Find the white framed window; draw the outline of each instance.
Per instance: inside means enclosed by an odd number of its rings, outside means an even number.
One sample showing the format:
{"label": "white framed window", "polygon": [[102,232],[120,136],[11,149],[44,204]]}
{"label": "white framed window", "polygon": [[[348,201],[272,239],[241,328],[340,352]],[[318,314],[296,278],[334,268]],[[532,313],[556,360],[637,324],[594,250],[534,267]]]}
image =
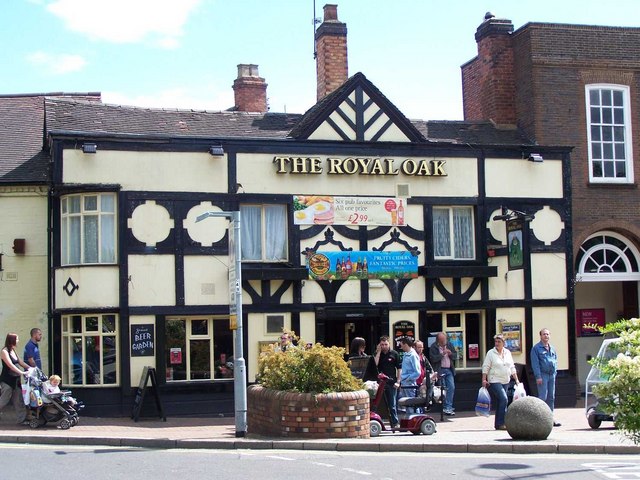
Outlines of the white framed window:
{"label": "white framed window", "polygon": [[288,258],[287,238],[288,239],[287,214],[286,205],[241,205],[241,248],[243,261],[268,262],[286,262]]}
{"label": "white framed window", "polygon": [[589,170],[589,182],[604,183],[629,183],[633,182],[631,119],[629,86],[601,84],[586,85],[586,100]]}
{"label": "white framed window", "polygon": [[118,316],[114,314],[85,314],[81,315],[62,316],[62,375],[63,383],[75,386],[117,386],[119,382],[119,353],[117,331]]}
{"label": "white framed window", "polygon": [[93,193],[91,194],[77,194],[61,197],[61,265],[88,264],[116,263],[116,193]]}
{"label": "white framed window", "polygon": [[433,207],[433,238],[434,258],[437,260],[452,259],[457,260],[467,260],[475,258],[475,247],[473,207]]}
{"label": "white framed window", "polygon": [[233,336],[229,323],[228,317],[203,317],[181,318],[170,317],[165,320],[165,354],[166,382],[189,381],[203,381],[233,379],[234,375],[233,350]]}

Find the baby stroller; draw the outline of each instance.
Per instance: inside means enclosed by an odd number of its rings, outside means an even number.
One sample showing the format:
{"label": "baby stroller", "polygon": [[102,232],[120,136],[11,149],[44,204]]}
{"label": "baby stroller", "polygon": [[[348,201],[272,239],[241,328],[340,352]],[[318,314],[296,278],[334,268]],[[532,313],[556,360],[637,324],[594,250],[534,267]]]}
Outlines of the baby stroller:
{"label": "baby stroller", "polygon": [[48,379],[39,368],[30,368],[27,375],[26,392],[23,386],[23,395],[25,402],[30,409],[31,413],[29,420],[29,426],[32,428],[37,428],[48,423],[57,424],[61,429],[65,430],[76,425],[79,421],[78,410],[83,406],[78,404],[73,404],[68,400],[71,392],[47,393],[43,388],[43,383]]}

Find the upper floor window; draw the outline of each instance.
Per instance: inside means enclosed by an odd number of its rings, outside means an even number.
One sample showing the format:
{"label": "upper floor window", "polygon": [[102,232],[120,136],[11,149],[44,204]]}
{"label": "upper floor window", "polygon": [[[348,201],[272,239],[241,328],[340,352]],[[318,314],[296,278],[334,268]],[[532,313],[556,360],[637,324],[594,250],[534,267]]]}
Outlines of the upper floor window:
{"label": "upper floor window", "polygon": [[285,205],[242,205],[240,209],[241,213],[241,248],[243,261],[281,262],[287,260],[287,213]]}
{"label": "upper floor window", "polygon": [[434,257],[439,260],[446,259],[472,259],[475,257],[474,236],[474,226],[473,211],[471,207],[435,207],[433,210],[433,239]]}
{"label": "upper floor window", "polygon": [[630,110],[629,93],[629,88],[625,86],[609,85],[587,85],[586,89],[589,168],[589,181],[594,182],[629,183],[633,181]]}
{"label": "upper floor window", "polygon": [[116,197],[114,193],[102,193],[100,194],[80,194],[61,197],[61,265],[84,264],[116,263]]}

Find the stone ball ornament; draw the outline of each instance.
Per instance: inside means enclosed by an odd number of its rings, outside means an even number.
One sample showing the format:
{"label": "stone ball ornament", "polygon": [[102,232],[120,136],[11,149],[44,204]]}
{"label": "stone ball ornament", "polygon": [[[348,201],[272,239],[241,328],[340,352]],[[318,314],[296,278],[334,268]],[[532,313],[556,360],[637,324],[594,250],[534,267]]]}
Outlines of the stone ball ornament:
{"label": "stone ball ornament", "polygon": [[553,428],[553,413],[545,402],[536,397],[528,396],[513,402],[508,408],[505,419],[505,425],[510,436],[515,440],[546,440]]}

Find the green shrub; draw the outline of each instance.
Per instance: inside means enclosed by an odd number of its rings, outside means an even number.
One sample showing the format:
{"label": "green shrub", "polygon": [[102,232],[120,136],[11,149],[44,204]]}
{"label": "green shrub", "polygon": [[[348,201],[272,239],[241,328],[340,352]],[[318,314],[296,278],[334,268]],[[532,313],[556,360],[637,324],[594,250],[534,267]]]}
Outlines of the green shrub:
{"label": "green shrub", "polygon": [[591,363],[599,368],[604,376],[610,380],[594,387],[594,392],[599,400],[599,407],[602,411],[615,417],[615,424],[622,432],[636,444],[640,444],[640,318],[622,320],[608,325],[600,330],[605,334],[609,333],[618,337],[615,347],[619,354],[614,358],[601,362],[596,358]]}
{"label": "green shrub", "polygon": [[363,386],[362,382],[352,376],[350,369],[344,359],[345,349],[337,347],[325,347],[318,343],[307,347],[301,346],[308,344],[297,338],[299,346],[289,347],[285,351],[281,351],[275,344],[266,352],[261,355],[258,366],[258,382],[267,388],[285,391],[292,391],[302,393],[320,393],[343,392],[362,390]]}

